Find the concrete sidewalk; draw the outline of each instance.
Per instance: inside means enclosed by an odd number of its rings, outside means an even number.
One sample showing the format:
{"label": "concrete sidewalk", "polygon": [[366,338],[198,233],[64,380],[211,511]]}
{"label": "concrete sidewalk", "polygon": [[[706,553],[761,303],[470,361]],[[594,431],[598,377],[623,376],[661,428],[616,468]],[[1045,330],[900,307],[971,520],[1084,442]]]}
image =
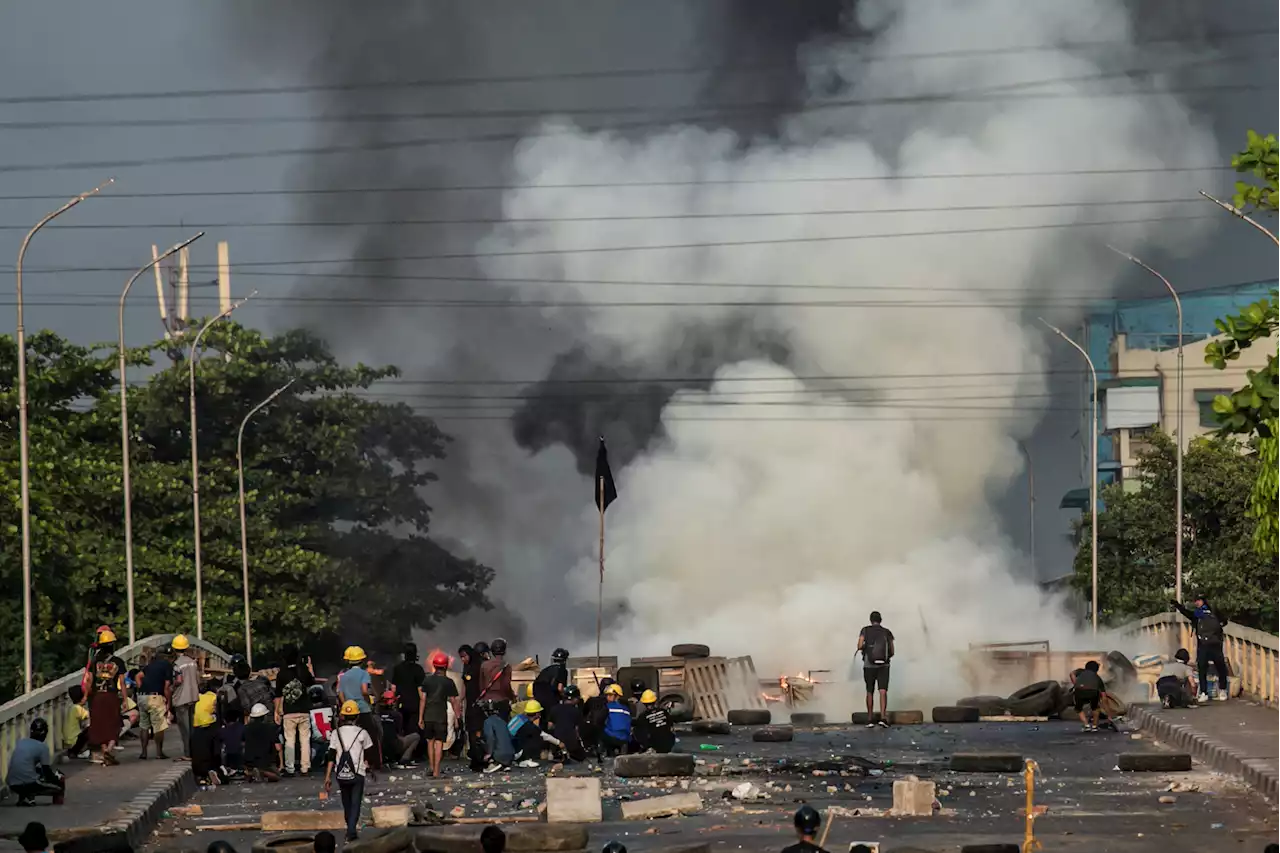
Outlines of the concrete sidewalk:
{"label": "concrete sidewalk", "polygon": [[64,806],[53,806],[43,797],[35,807],[19,808],[12,793],[0,806],[0,847],[9,848],[3,839],[14,839],[31,820],[43,823],[54,840],[74,835],[99,834],[118,837],[122,835],[134,844],[140,843],[156,824],[166,809],[181,802],[195,792],[196,788],[189,762],[153,759],[142,761],[137,758],[138,742],[127,741],[127,750],[115,753],[120,760],[119,766],[105,767],[82,761],[63,762],[58,768],[67,776],[67,789]]}
{"label": "concrete sidewalk", "polygon": [[1214,769],[1240,777],[1268,797],[1276,799],[1280,773],[1280,711],[1241,698],[1224,703],[1212,702],[1198,708],[1165,710],[1157,706],[1132,706],[1129,715],[1142,729],[1150,732],[1170,745],[1185,750]]}

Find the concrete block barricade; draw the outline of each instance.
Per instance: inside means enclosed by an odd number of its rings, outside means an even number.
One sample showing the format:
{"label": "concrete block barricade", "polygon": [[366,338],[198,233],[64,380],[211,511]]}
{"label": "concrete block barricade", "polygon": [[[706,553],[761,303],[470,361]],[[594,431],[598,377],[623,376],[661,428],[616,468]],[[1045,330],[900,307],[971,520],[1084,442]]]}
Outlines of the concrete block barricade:
{"label": "concrete block barricade", "polygon": [[893,802],[892,815],[899,816],[929,817],[933,815],[933,807],[936,797],[936,787],[934,782],[921,780],[913,775],[903,779],[895,780],[893,784]]}
{"label": "concrete block barricade", "polygon": [[552,823],[592,823],[602,821],[601,789],[600,780],[594,777],[548,777],[546,783],[547,822]]}
{"label": "concrete block barricade", "polygon": [[615,775],[624,778],[666,776],[693,776],[695,768],[695,760],[693,755],[673,753],[669,754],[640,754],[619,756],[615,759],[613,768]]}
{"label": "concrete block barricade", "polygon": [[675,816],[700,811],[703,805],[702,797],[696,793],[690,792],[638,800],[624,801],[621,805],[621,812],[624,820],[646,819]]}

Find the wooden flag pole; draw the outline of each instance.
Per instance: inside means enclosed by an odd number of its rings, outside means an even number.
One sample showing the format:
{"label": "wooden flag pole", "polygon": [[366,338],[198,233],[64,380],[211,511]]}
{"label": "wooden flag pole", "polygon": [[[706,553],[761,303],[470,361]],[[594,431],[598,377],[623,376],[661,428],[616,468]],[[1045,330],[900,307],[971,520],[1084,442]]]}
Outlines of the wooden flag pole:
{"label": "wooden flag pole", "polygon": [[604,554],[605,530],[605,477],[598,477],[599,533],[599,577],[598,600],[596,658],[596,667],[599,668],[601,664],[601,644],[603,604]]}

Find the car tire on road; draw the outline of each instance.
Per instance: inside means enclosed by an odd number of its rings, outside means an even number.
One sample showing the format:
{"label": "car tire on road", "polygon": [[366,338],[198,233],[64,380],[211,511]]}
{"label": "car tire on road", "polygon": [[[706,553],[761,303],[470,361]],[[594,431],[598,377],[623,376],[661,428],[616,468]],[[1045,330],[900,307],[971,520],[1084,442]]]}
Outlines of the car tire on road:
{"label": "car tire on road", "polygon": [[[503,826],[506,837],[506,850],[516,852],[521,851],[572,851],[585,849],[589,839],[586,827],[582,824],[560,823],[522,823]],[[403,853],[426,851],[433,853],[467,853],[480,849],[479,836],[486,826],[471,824],[467,825],[450,825],[415,828],[411,847]]]}
{"label": "car tire on road", "polygon": [[772,721],[772,713],[767,709],[741,709],[737,710],[730,710],[727,715],[728,722],[733,725],[748,726],[769,725]]}
{"label": "car tire on road", "polygon": [[714,735],[727,735],[731,733],[732,726],[728,721],[718,720],[698,720],[693,722],[691,728],[694,733]]}
{"label": "car tire on road", "polygon": [[673,723],[683,723],[693,720],[695,713],[693,702],[685,691],[679,690],[669,690],[661,693],[658,704],[667,710]]}
{"label": "car tire on road", "polygon": [[790,721],[793,726],[814,726],[826,724],[826,715],[823,713],[811,712],[799,712],[790,714]]}
{"label": "car tire on road", "polygon": [[959,723],[979,723],[980,713],[978,708],[970,706],[937,706],[932,709],[932,719],[934,723],[954,724]]}
{"label": "car tire on road", "polygon": [[287,832],[261,836],[252,843],[252,853],[310,853],[314,848],[315,833]]}
{"label": "car tire on road", "polygon": [[1010,695],[1007,701],[1008,713],[1015,716],[1047,716],[1058,709],[1061,695],[1061,685],[1056,681],[1042,681],[1027,686]]}
{"label": "car tire on road", "polygon": [[683,658],[705,658],[710,657],[710,650],[708,646],[703,644],[689,643],[675,644],[671,649],[671,656]]}
{"label": "car tire on road", "polygon": [[1007,713],[1008,702],[1004,697],[991,695],[979,695],[977,696],[963,697],[955,702],[955,706],[977,708],[980,716],[998,716]]}
{"label": "car tire on road", "polygon": [[756,730],[753,734],[752,738],[754,742],[792,742],[794,733],[792,726],[768,726]]}
{"label": "car tire on road", "polygon": [[851,720],[854,725],[864,725],[878,723],[881,718],[881,714],[877,712],[873,713],[861,712],[853,712]]}

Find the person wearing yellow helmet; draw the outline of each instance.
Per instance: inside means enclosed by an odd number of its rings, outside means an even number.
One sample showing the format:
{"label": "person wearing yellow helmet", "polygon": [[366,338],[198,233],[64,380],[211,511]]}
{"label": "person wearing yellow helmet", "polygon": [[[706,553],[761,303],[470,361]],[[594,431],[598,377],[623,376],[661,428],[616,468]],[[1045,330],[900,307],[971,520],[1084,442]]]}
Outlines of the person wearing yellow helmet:
{"label": "person wearing yellow helmet", "polygon": [[653,690],[647,689],[640,696],[633,731],[633,736],[636,747],[641,751],[651,751],[661,753],[670,753],[674,747],[676,739],[670,713],[658,703],[658,696]]}
{"label": "person wearing yellow helmet", "polygon": [[606,716],[604,720],[601,741],[605,752],[612,756],[628,750],[631,741],[632,721],[630,709],[623,700],[623,689],[615,683],[611,683],[604,691],[606,702]]}
{"label": "person wearing yellow helmet", "polygon": [[195,705],[201,696],[200,685],[201,675],[196,661],[189,655],[190,643],[185,635],[177,634],[170,643],[171,647],[177,654],[173,661],[174,677],[171,705],[174,722],[182,742],[183,754],[190,758],[191,754],[190,740],[193,723]]}
{"label": "person wearing yellow helmet", "polygon": [[95,761],[109,766],[119,764],[114,754],[114,748],[120,734],[121,719],[125,712],[126,693],[124,683],[126,664],[114,653],[115,634],[105,627],[99,631],[97,647],[92,664],[89,697],[90,727],[89,732],[89,744],[96,756]]}
{"label": "person wearing yellow helmet", "polygon": [[347,826],[346,837],[349,842],[356,839],[366,776],[374,778],[374,769],[367,759],[376,746],[368,731],[358,723],[363,712],[355,699],[345,699],[340,708],[338,726],[331,731],[325,769],[323,788],[326,795],[331,792],[333,780],[337,780]]}
{"label": "person wearing yellow helmet", "polygon": [[512,717],[507,727],[512,735],[519,766],[530,768],[537,767],[544,743],[561,750],[565,749],[565,744],[553,735],[543,730],[542,725],[543,706],[535,698],[525,702],[521,712]]}
{"label": "person wearing yellow helmet", "polygon": [[347,667],[337,678],[337,690],[339,702],[354,702],[358,709],[358,723],[369,735],[375,746],[368,759],[373,769],[381,769],[381,724],[373,712],[372,689],[372,678],[366,666],[367,655],[361,646],[349,646],[344,652],[343,657]]}

